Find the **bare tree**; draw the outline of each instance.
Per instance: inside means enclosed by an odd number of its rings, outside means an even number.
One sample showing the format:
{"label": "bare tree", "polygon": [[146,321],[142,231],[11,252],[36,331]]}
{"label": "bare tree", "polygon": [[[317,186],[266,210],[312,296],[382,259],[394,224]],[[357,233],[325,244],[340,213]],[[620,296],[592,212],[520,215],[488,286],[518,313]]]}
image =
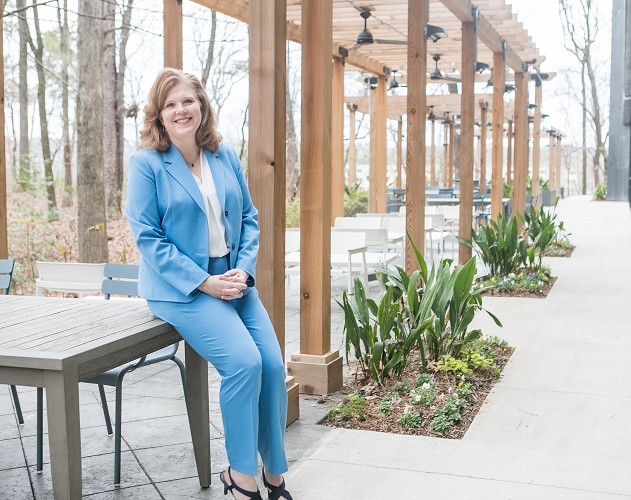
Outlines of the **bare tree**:
{"label": "bare tree", "polygon": [[[286,113],[287,117],[286,132],[286,142],[287,146],[286,161],[286,202],[293,202],[299,195],[299,188],[300,172],[298,166],[299,156],[296,129],[295,125],[294,114],[295,98],[290,89],[290,79],[287,77],[286,88]],[[287,42],[287,73],[289,76],[291,68],[290,63],[291,59],[289,42]]]}
{"label": "bare tree", "polygon": [[79,245],[79,261],[84,262],[108,262],[108,254],[106,226],[105,194],[103,174],[103,122],[102,118],[103,106],[103,37],[102,32],[103,2],[99,0],[79,0],[78,11],[79,15],[78,24],[78,58],[79,80],[77,100],[78,104],[77,184],[79,221],[78,225]]}
{"label": "bare tree", "polygon": [[[63,155],[64,167],[64,186],[62,202],[62,207],[67,207],[72,206],[73,200],[72,164],[71,166],[72,152],[70,141],[69,92],[69,76],[68,72],[69,60],[69,46],[68,9],[68,1],[64,0],[63,5],[63,9],[58,9],[57,14],[60,33],[60,47],[62,63],[61,74],[62,96]],[[62,19],[62,11],[63,10],[63,22]]]}
{"label": "bare tree", "polygon": [[35,65],[38,78],[38,106],[42,152],[44,168],[44,175],[48,201],[49,214],[48,215],[49,220],[55,220],[58,218],[52,167],[52,160],[48,129],[48,117],[46,109],[46,76],[43,59],[44,51],[44,45],[40,25],[37,4],[37,0],[33,0],[32,7],[37,45],[33,41],[27,25],[26,32],[27,39],[35,58]]}
{"label": "bare tree", "polygon": [[[593,48],[599,32],[599,24],[597,6],[595,0],[559,0],[559,6],[565,38],[565,47],[577,60],[581,65],[581,102],[583,117],[582,131],[583,135],[583,175],[582,192],[586,195],[587,153],[587,122],[588,116],[591,123],[595,138],[595,149],[592,159],[592,171],[595,187],[600,184],[601,157],[606,165],[607,160],[606,143],[609,135],[604,130],[605,121],[602,115],[596,73],[596,66],[593,56]],[[591,98],[588,104],[588,93]]]}
{"label": "bare tree", "polygon": [[207,52],[206,61],[202,61],[202,77],[201,82],[203,87],[206,88],[211,68],[213,64],[214,56],[214,49],[216,36],[217,24],[217,15],[215,10],[211,10],[211,35]]}
{"label": "bare tree", "polygon": [[[28,66],[27,60],[28,42],[28,34],[29,30],[27,21],[24,15],[18,15],[19,37],[19,92],[20,114],[20,158],[19,181],[22,185],[30,181],[30,151],[28,129],[28,84],[27,80]],[[18,10],[26,7],[25,0],[16,0],[16,6]]]}

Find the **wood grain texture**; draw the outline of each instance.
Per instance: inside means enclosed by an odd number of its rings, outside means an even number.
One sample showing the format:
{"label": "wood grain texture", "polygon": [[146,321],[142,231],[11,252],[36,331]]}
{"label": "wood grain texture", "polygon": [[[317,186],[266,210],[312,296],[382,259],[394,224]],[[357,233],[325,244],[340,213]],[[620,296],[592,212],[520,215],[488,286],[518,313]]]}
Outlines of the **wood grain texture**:
{"label": "wood grain texture", "polygon": [[387,116],[386,93],[387,85],[385,75],[378,75],[378,85],[376,91],[376,103],[377,107],[376,114],[376,151],[375,149],[376,159],[377,189],[377,213],[385,213],[387,205],[387,197],[386,193],[387,185]]}
{"label": "wood grain texture", "polygon": [[331,162],[331,174],[332,178],[331,187],[331,226],[333,226],[336,217],[344,217],[344,184],[345,180],[344,169],[344,66],[340,57],[333,58],[332,99],[332,104],[331,149],[332,153]]}
{"label": "wood grain texture", "polygon": [[454,171],[455,149],[455,122],[452,120],[449,125],[449,135],[448,158],[448,171],[447,188],[453,188],[454,182]]}
{"label": "wood grain texture", "polygon": [[535,102],[536,106],[533,122],[533,150],[532,179],[532,196],[538,196],[540,192],[540,151],[541,129],[541,117],[542,95],[542,85],[540,85],[535,87]]}
{"label": "wood grain texture", "polygon": [[[5,142],[5,128],[4,124],[0,133],[0,259],[8,259],[8,214],[6,190],[6,165]],[[5,102],[4,85],[4,64],[0,64],[0,123],[5,124],[4,107]],[[0,53],[3,53],[3,26],[0,26]],[[0,13],[4,14],[4,3],[0,8]]]}
{"label": "wood grain texture", "polygon": [[[493,117],[492,140],[491,205],[491,216],[492,220],[497,220],[498,214],[502,213],[503,175],[503,141],[504,133],[503,129],[504,117],[504,102],[503,98],[505,82],[505,60],[502,52],[495,52],[493,62]],[[509,128],[511,123],[509,120]]]}
{"label": "wood grain texture", "polygon": [[513,136],[514,125],[512,120],[508,120],[507,141],[507,158],[506,165],[507,163],[506,174],[506,180],[507,184],[512,185],[512,167],[513,149],[514,145]]}
{"label": "wood grain texture", "polygon": [[331,116],[332,102],[331,87],[332,73],[331,54],[332,32],[332,0],[324,0],[317,2],[302,2],[302,19],[310,19],[302,28],[302,86],[301,129],[301,185],[306,188],[301,191],[301,247],[300,320],[301,327],[300,353],[322,355],[330,350],[330,305],[331,299],[330,254],[331,166]]}
{"label": "wood grain texture", "polygon": [[443,124],[443,129],[443,186],[448,188],[448,175],[449,167],[448,169],[449,157],[449,128],[447,124]]}
{"label": "wood grain texture", "polygon": [[402,141],[403,137],[402,130],[402,118],[399,118],[398,122],[397,139],[397,174],[395,187],[399,188],[403,187],[402,186]]}
{"label": "wood grain texture", "polygon": [[430,186],[436,186],[436,156],[435,133],[435,120],[431,120],[431,129],[430,164]]}
{"label": "wood grain texture", "polygon": [[[474,144],[474,134],[475,112],[476,105],[474,89],[475,71],[475,46],[477,41],[473,22],[462,22],[462,96],[461,119],[460,156],[460,203],[459,236],[463,238],[471,239],[473,199]],[[471,247],[460,243],[458,257],[460,265],[464,265],[471,257]]]}
{"label": "wood grain texture", "polygon": [[352,186],[356,181],[356,148],[355,141],[356,137],[355,126],[356,112],[353,106],[349,104],[348,108],[350,113],[349,126],[349,136],[348,159],[348,170],[349,186]]}
{"label": "wood grain texture", "polygon": [[251,23],[249,27],[249,109],[248,180],[253,201],[259,212],[258,219],[260,231],[257,267],[257,287],[260,298],[269,315],[284,357],[285,343],[285,284],[284,273],[286,202],[286,62],[286,3],[282,0],[262,0],[249,3]]}
{"label": "wood grain texture", "polygon": [[164,12],[163,16],[164,26],[164,66],[182,70],[183,67],[182,58],[182,5],[176,0],[164,0]]}
{"label": "wood grain texture", "polygon": [[[528,130],[527,111],[527,81],[523,73],[516,73],[515,80],[516,90],[515,101],[514,160],[513,199],[513,214],[518,213],[523,215],[525,207],[527,164],[526,160],[527,156],[527,134]],[[523,226],[519,223],[520,228]]]}
{"label": "wood grain texture", "polygon": [[554,137],[552,133],[549,133],[549,168],[548,177],[549,181],[550,189],[556,189],[556,168],[555,161],[556,157],[555,152],[556,142]]}
{"label": "wood grain texture", "polygon": [[[426,156],[425,152],[426,114],[427,109],[426,100],[426,83],[427,49],[424,28],[428,21],[428,6],[426,0],[408,0],[408,52],[407,56],[408,74],[406,167],[406,228],[412,240],[423,255],[425,251],[425,178]],[[420,268],[409,240],[406,239],[405,260],[405,269],[408,274]]]}
{"label": "wood grain texture", "polygon": [[378,202],[377,200],[378,196],[377,192],[378,188],[377,157],[377,144],[378,140],[377,135],[377,119],[377,89],[369,89],[370,105],[369,109],[370,113],[370,122],[369,135],[370,139],[369,148],[369,173],[368,180],[369,184],[368,189],[368,213],[378,213]]}
{"label": "wood grain texture", "polygon": [[480,136],[480,166],[479,193],[486,194],[486,174],[487,152],[487,107],[485,101],[484,104],[480,104],[481,108],[480,112],[481,116],[480,123],[481,123]]}

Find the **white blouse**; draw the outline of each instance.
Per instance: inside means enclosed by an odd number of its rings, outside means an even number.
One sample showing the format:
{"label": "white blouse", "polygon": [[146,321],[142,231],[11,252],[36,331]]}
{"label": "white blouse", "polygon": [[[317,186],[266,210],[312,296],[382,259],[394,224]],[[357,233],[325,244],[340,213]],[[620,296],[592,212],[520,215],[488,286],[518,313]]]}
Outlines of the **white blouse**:
{"label": "white blouse", "polygon": [[202,179],[200,180],[196,175],[192,174],[200,190],[204,202],[209,234],[209,257],[222,257],[229,253],[229,249],[224,221],[222,214],[222,210],[205,152],[202,150],[200,154]]}

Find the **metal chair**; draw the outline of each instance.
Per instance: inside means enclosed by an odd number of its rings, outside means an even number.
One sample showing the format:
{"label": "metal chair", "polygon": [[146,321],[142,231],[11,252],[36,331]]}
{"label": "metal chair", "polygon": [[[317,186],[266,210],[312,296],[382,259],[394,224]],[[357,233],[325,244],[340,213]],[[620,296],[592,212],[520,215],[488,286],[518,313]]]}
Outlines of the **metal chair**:
{"label": "metal chair", "polygon": [[[187,399],[185,369],[182,361],[175,356],[179,343],[173,345],[144,356],[139,359],[120,366],[84,381],[98,385],[108,435],[114,434],[115,445],[114,485],[120,485],[121,444],[122,404],[122,383],[125,375],[141,367],[168,360],[175,362],[180,370],[185,400]],[[110,300],[110,295],[125,295],[129,296],[138,296],[138,266],[134,265],[112,264],[107,263],[104,267],[105,280],[103,280],[101,290],[105,295],[105,300]],[[37,473],[41,472],[43,467],[43,426],[39,426],[43,418],[43,390],[38,388],[37,412],[38,416],[37,445]],[[112,429],[110,415],[104,388],[106,385],[116,388],[115,395],[116,399],[114,433]]]}

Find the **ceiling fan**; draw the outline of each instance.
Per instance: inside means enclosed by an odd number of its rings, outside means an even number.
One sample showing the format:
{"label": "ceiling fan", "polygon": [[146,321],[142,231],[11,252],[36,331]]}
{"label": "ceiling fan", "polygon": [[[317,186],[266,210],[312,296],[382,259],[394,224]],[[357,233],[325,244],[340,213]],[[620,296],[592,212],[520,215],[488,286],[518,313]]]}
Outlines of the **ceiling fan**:
{"label": "ceiling fan", "polygon": [[349,50],[355,50],[363,46],[375,43],[380,44],[384,44],[407,45],[407,41],[401,40],[394,40],[374,39],[372,34],[367,27],[367,19],[372,15],[369,8],[355,7],[360,11],[360,15],[364,20],[364,27],[358,35],[355,46],[354,46]]}
{"label": "ceiling fan", "polygon": [[393,70],[392,72],[393,78],[389,85],[388,90],[392,90],[401,87],[407,87],[407,85],[403,85],[399,83],[396,79],[396,70]]}
{"label": "ceiling fan", "polygon": [[435,62],[436,66],[434,70],[430,74],[430,80],[440,80],[458,83],[462,80],[455,78],[447,76],[439,70],[438,66],[438,62],[441,58],[441,54],[434,54],[432,58]]}

